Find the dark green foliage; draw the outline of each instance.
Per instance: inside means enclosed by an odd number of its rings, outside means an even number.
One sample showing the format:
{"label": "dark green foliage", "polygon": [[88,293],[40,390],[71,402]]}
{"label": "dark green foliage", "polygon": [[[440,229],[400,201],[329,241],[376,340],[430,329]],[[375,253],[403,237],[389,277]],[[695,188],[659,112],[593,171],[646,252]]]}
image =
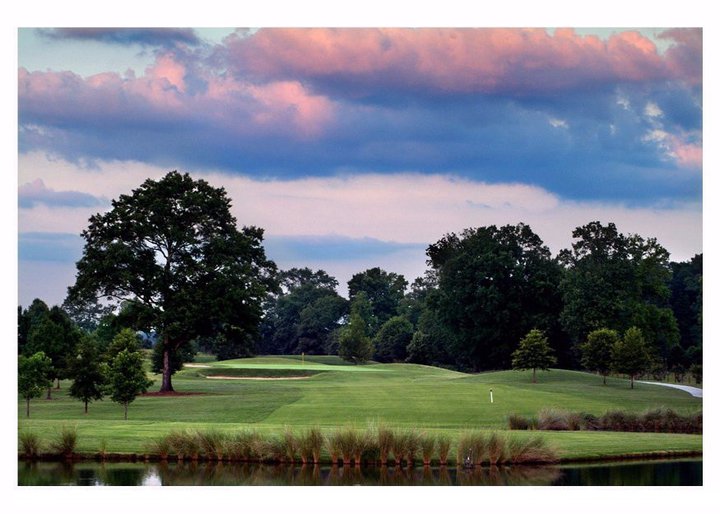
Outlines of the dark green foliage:
{"label": "dark green foliage", "polygon": [[223,189],[213,187],[203,180],[194,180],[187,174],[171,172],[158,181],[148,180],[130,194],[112,201],[112,208],[107,212],[92,216],[87,229],[82,233],[85,243],[82,259],[78,262],[76,284],[69,289],[68,302],[79,303],[97,297],[110,301],[129,302],[133,307],[134,322],[158,333],[165,357],[161,391],[172,391],[170,361],[169,356],[198,336],[218,334],[228,326],[255,338],[262,314],[261,303],[268,290],[274,288],[275,264],[267,260],[262,246],[263,230],[250,226],[238,231],[235,218],[230,214],[230,201]]}
{"label": "dark green foliage", "polygon": [[370,313],[372,320],[366,319],[369,329],[368,333],[372,338],[381,325],[398,314],[398,310],[408,284],[407,280],[401,275],[383,270],[376,267],[353,275],[348,284],[349,297],[351,302],[355,300],[358,293],[364,292],[370,304]]}
{"label": "dark green foliage", "polygon": [[131,351],[124,349],[117,354],[110,363],[109,368],[109,383],[111,400],[124,406],[124,419],[127,419],[127,413],[129,404],[133,402],[139,394],[146,392],[148,388],[152,385],[153,381],[148,379],[143,368],[143,358],[141,353],[137,351]]}
{"label": "dark green foliage", "polygon": [[581,357],[582,365],[588,370],[599,373],[603,378],[603,384],[606,384],[606,378],[612,369],[612,348],[619,339],[617,332],[610,329],[597,329],[588,334],[587,341],[580,345]]}
{"label": "dark green foliage", "polygon": [[84,335],[78,345],[77,352],[75,356],[69,360],[69,374],[73,381],[68,394],[84,403],[84,413],[88,413],[88,404],[93,401],[102,399],[104,395],[104,387],[107,381],[107,371],[106,366],[102,361],[96,342],[92,336]]}
{"label": "dark green foliage", "polygon": [[429,265],[438,273],[438,293],[429,300],[444,325],[455,334],[448,352],[455,357],[457,365],[475,370],[508,368],[510,364],[513,345],[532,329],[536,327],[554,336],[558,331],[557,321],[561,306],[557,285],[560,280],[561,268],[553,261],[549,250],[527,224],[500,227],[490,226],[464,230],[460,235],[450,234],[428,248]]}
{"label": "dark green foliage", "polygon": [[418,319],[417,328],[407,348],[407,362],[431,365],[445,365],[454,362],[448,352],[455,346],[453,342],[454,334],[440,319],[437,311],[430,308],[425,308]]}
{"label": "dark green foliage", "polygon": [[25,348],[28,342],[30,331],[49,316],[49,309],[45,303],[41,300],[36,298],[26,310],[18,305],[18,353],[27,355]]}
{"label": "dark green foliage", "polygon": [[[68,359],[74,352],[80,337],[80,332],[63,310],[55,305],[44,314],[39,308],[39,316],[31,323],[31,327],[24,350],[26,356],[42,351],[52,362],[52,368],[50,374],[52,380],[60,380],[68,377]],[[50,398],[50,389],[48,389],[48,398]]]}
{"label": "dark green foliage", "polygon": [[265,316],[261,327],[262,333],[260,352],[264,354],[320,354],[324,353],[332,333],[339,327],[339,322],[348,313],[348,302],[336,293],[337,281],[322,270],[314,272],[307,268],[294,268],[279,273],[282,292],[276,297],[268,299],[265,306]]}
{"label": "dark green foliage", "polygon": [[26,416],[30,417],[30,399],[39,397],[45,389],[51,387],[52,383],[51,375],[52,371],[52,361],[42,352],[38,352],[28,357],[21,355],[18,358],[18,391],[21,397],[26,400]]}
{"label": "dark green foliage", "polygon": [[139,338],[136,332],[130,328],[126,328],[119,331],[112,340],[105,354],[105,359],[110,363],[121,351],[136,352],[139,350]]}
{"label": "dark green foliage", "polygon": [[637,235],[622,235],[612,222],[605,226],[596,221],[574,229],[572,236],[576,239],[571,250],[563,250],[558,257],[567,269],[560,285],[564,302],[561,318],[563,326],[574,342],[584,341],[592,330],[607,328],[622,332],[633,326],[640,328],[646,336],[652,353],[659,358],[666,359],[670,347],[678,341],[679,333],[670,305],[670,290],[668,286],[671,276],[668,252],[653,238],[644,239]]}
{"label": "dark green foliage", "polygon": [[407,355],[407,347],[411,341],[413,336],[413,329],[412,325],[406,318],[399,316],[395,316],[383,324],[373,340],[375,348],[375,359],[381,362],[387,362],[404,361]]}
{"label": "dark green foliage", "polygon": [[537,329],[532,329],[520,342],[518,347],[512,355],[512,363],[513,369],[522,370],[529,369],[533,369],[533,382],[536,382],[536,369],[545,370],[556,363],[556,359],[552,354],[552,349],[548,343],[547,339],[541,331]]}
{"label": "dark green foliage", "polygon": [[371,359],[374,351],[371,339],[366,334],[366,325],[360,314],[356,310],[350,314],[349,323],[340,330],[338,355],[345,360],[357,363],[363,363]]}
{"label": "dark green foliage", "polygon": [[622,339],[618,340],[613,346],[612,353],[613,368],[616,372],[628,375],[631,381],[631,388],[634,388],[634,381],[635,377],[647,370],[651,362],[650,355],[648,351],[646,343],[641,330],[636,327],[631,327],[625,333]]}
{"label": "dark green foliage", "polygon": [[680,343],[683,348],[688,348],[694,346],[702,346],[702,294],[703,254],[694,256],[689,262],[671,263],[671,267],[673,274],[670,284],[671,296],[670,301],[674,315],[677,320],[680,336]]}

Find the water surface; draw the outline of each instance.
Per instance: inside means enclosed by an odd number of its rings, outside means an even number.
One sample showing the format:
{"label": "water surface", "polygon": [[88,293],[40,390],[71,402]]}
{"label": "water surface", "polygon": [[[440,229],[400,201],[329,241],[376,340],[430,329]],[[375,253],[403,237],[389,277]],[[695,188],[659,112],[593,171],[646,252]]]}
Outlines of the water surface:
{"label": "water surface", "polygon": [[567,486],[702,486],[702,459],[672,460],[553,466],[509,466],[462,469],[451,467],[416,467],[411,469],[387,467],[289,466],[214,463],[47,463],[18,462],[18,485],[49,486],[262,486],[349,486],[354,485],[385,486],[546,486],[554,485]]}

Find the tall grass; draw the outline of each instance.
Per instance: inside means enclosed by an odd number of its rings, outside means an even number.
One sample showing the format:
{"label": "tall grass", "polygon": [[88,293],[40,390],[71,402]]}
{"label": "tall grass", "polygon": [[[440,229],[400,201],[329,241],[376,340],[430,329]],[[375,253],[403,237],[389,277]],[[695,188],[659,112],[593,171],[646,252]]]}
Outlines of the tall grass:
{"label": "tall grass", "polygon": [[317,464],[319,463],[322,450],[325,445],[325,438],[321,431],[318,427],[312,427],[297,437],[298,443],[298,450],[303,464],[310,462]]}
{"label": "tall grass", "polygon": [[211,430],[207,431],[199,431],[195,433],[199,447],[205,457],[212,460],[222,460],[224,455],[224,443],[227,436],[223,433],[215,430]]}
{"label": "tall grass", "polygon": [[420,437],[419,445],[422,453],[423,463],[424,466],[429,466],[432,460],[434,453],[436,445],[436,440],[434,436],[430,434],[422,433]]}
{"label": "tall grass", "polygon": [[39,455],[41,447],[41,442],[39,436],[32,432],[23,431],[19,435],[19,439],[21,450],[24,456],[29,459],[35,459]]}
{"label": "tall grass", "polygon": [[68,458],[74,454],[77,445],[78,433],[76,427],[63,426],[60,431],[55,440],[50,443],[50,450],[55,453],[62,455]]}
{"label": "tall grass", "polygon": [[436,440],[436,443],[440,465],[443,466],[447,465],[449,455],[450,451],[451,442],[449,437],[444,434],[439,434]]}
{"label": "tall grass", "polygon": [[545,464],[557,462],[558,458],[555,450],[549,447],[545,441],[541,436],[535,436],[527,438],[512,437],[507,442],[507,460],[513,464]]}
{"label": "tall grass", "polygon": [[475,431],[461,433],[459,438],[457,450],[457,464],[467,466],[480,465],[484,459],[487,445],[487,441],[482,433]]}
{"label": "tall grass", "polygon": [[381,465],[386,465],[390,454],[394,447],[394,441],[395,433],[390,429],[384,425],[380,425],[377,430],[377,438],[379,454],[379,460]]}
{"label": "tall grass", "polygon": [[506,442],[504,438],[497,433],[493,432],[487,440],[487,450],[488,460],[491,465],[496,465],[505,461],[506,455]]}

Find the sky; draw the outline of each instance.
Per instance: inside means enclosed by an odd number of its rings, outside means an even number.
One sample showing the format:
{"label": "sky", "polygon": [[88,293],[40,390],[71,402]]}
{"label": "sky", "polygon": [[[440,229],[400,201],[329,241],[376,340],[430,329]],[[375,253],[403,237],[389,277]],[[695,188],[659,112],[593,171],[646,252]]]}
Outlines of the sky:
{"label": "sky", "polygon": [[485,225],[528,223],[554,254],[572,244],[572,229],[592,221],[614,222],[621,232],[656,238],[680,262],[702,252],[703,142],[703,36],[701,28],[480,28],[265,28],[61,29],[25,27],[18,30],[18,302],[26,306],[37,296],[52,304],[61,303],[83,249],[80,235],[91,215],[109,209],[111,200],[174,169],[227,189],[238,224],[264,227],[267,255],[283,269],[306,266],[327,271],[339,280],[343,295],[351,275],[376,266],[414,279],[426,270],[426,247],[448,233]]}

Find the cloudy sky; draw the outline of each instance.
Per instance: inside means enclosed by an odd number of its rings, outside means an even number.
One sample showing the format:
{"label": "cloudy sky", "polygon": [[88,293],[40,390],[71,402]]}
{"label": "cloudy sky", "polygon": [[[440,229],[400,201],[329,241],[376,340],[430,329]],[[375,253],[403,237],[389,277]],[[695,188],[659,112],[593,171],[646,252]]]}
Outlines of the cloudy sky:
{"label": "cloudy sky", "polygon": [[525,222],[537,232],[554,253],[572,244],[571,229],[591,221],[615,222],[622,232],[657,238],[678,262],[702,251],[702,30],[666,27],[638,29],[505,28],[383,29],[21,29],[18,34],[18,183],[19,303],[26,306],[37,296],[52,304],[61,302],[74,276],[74,263],[82,253],[81,233],[90,215],[109,208],[110,200],[174,169],[227,189],[239,224],[264,227],[267,253],[280,267],[305,266],[324,269],[344,284],[354,273],[376,266],[414,278],[425,270],[425,248],[445,234],[476,226]]}

